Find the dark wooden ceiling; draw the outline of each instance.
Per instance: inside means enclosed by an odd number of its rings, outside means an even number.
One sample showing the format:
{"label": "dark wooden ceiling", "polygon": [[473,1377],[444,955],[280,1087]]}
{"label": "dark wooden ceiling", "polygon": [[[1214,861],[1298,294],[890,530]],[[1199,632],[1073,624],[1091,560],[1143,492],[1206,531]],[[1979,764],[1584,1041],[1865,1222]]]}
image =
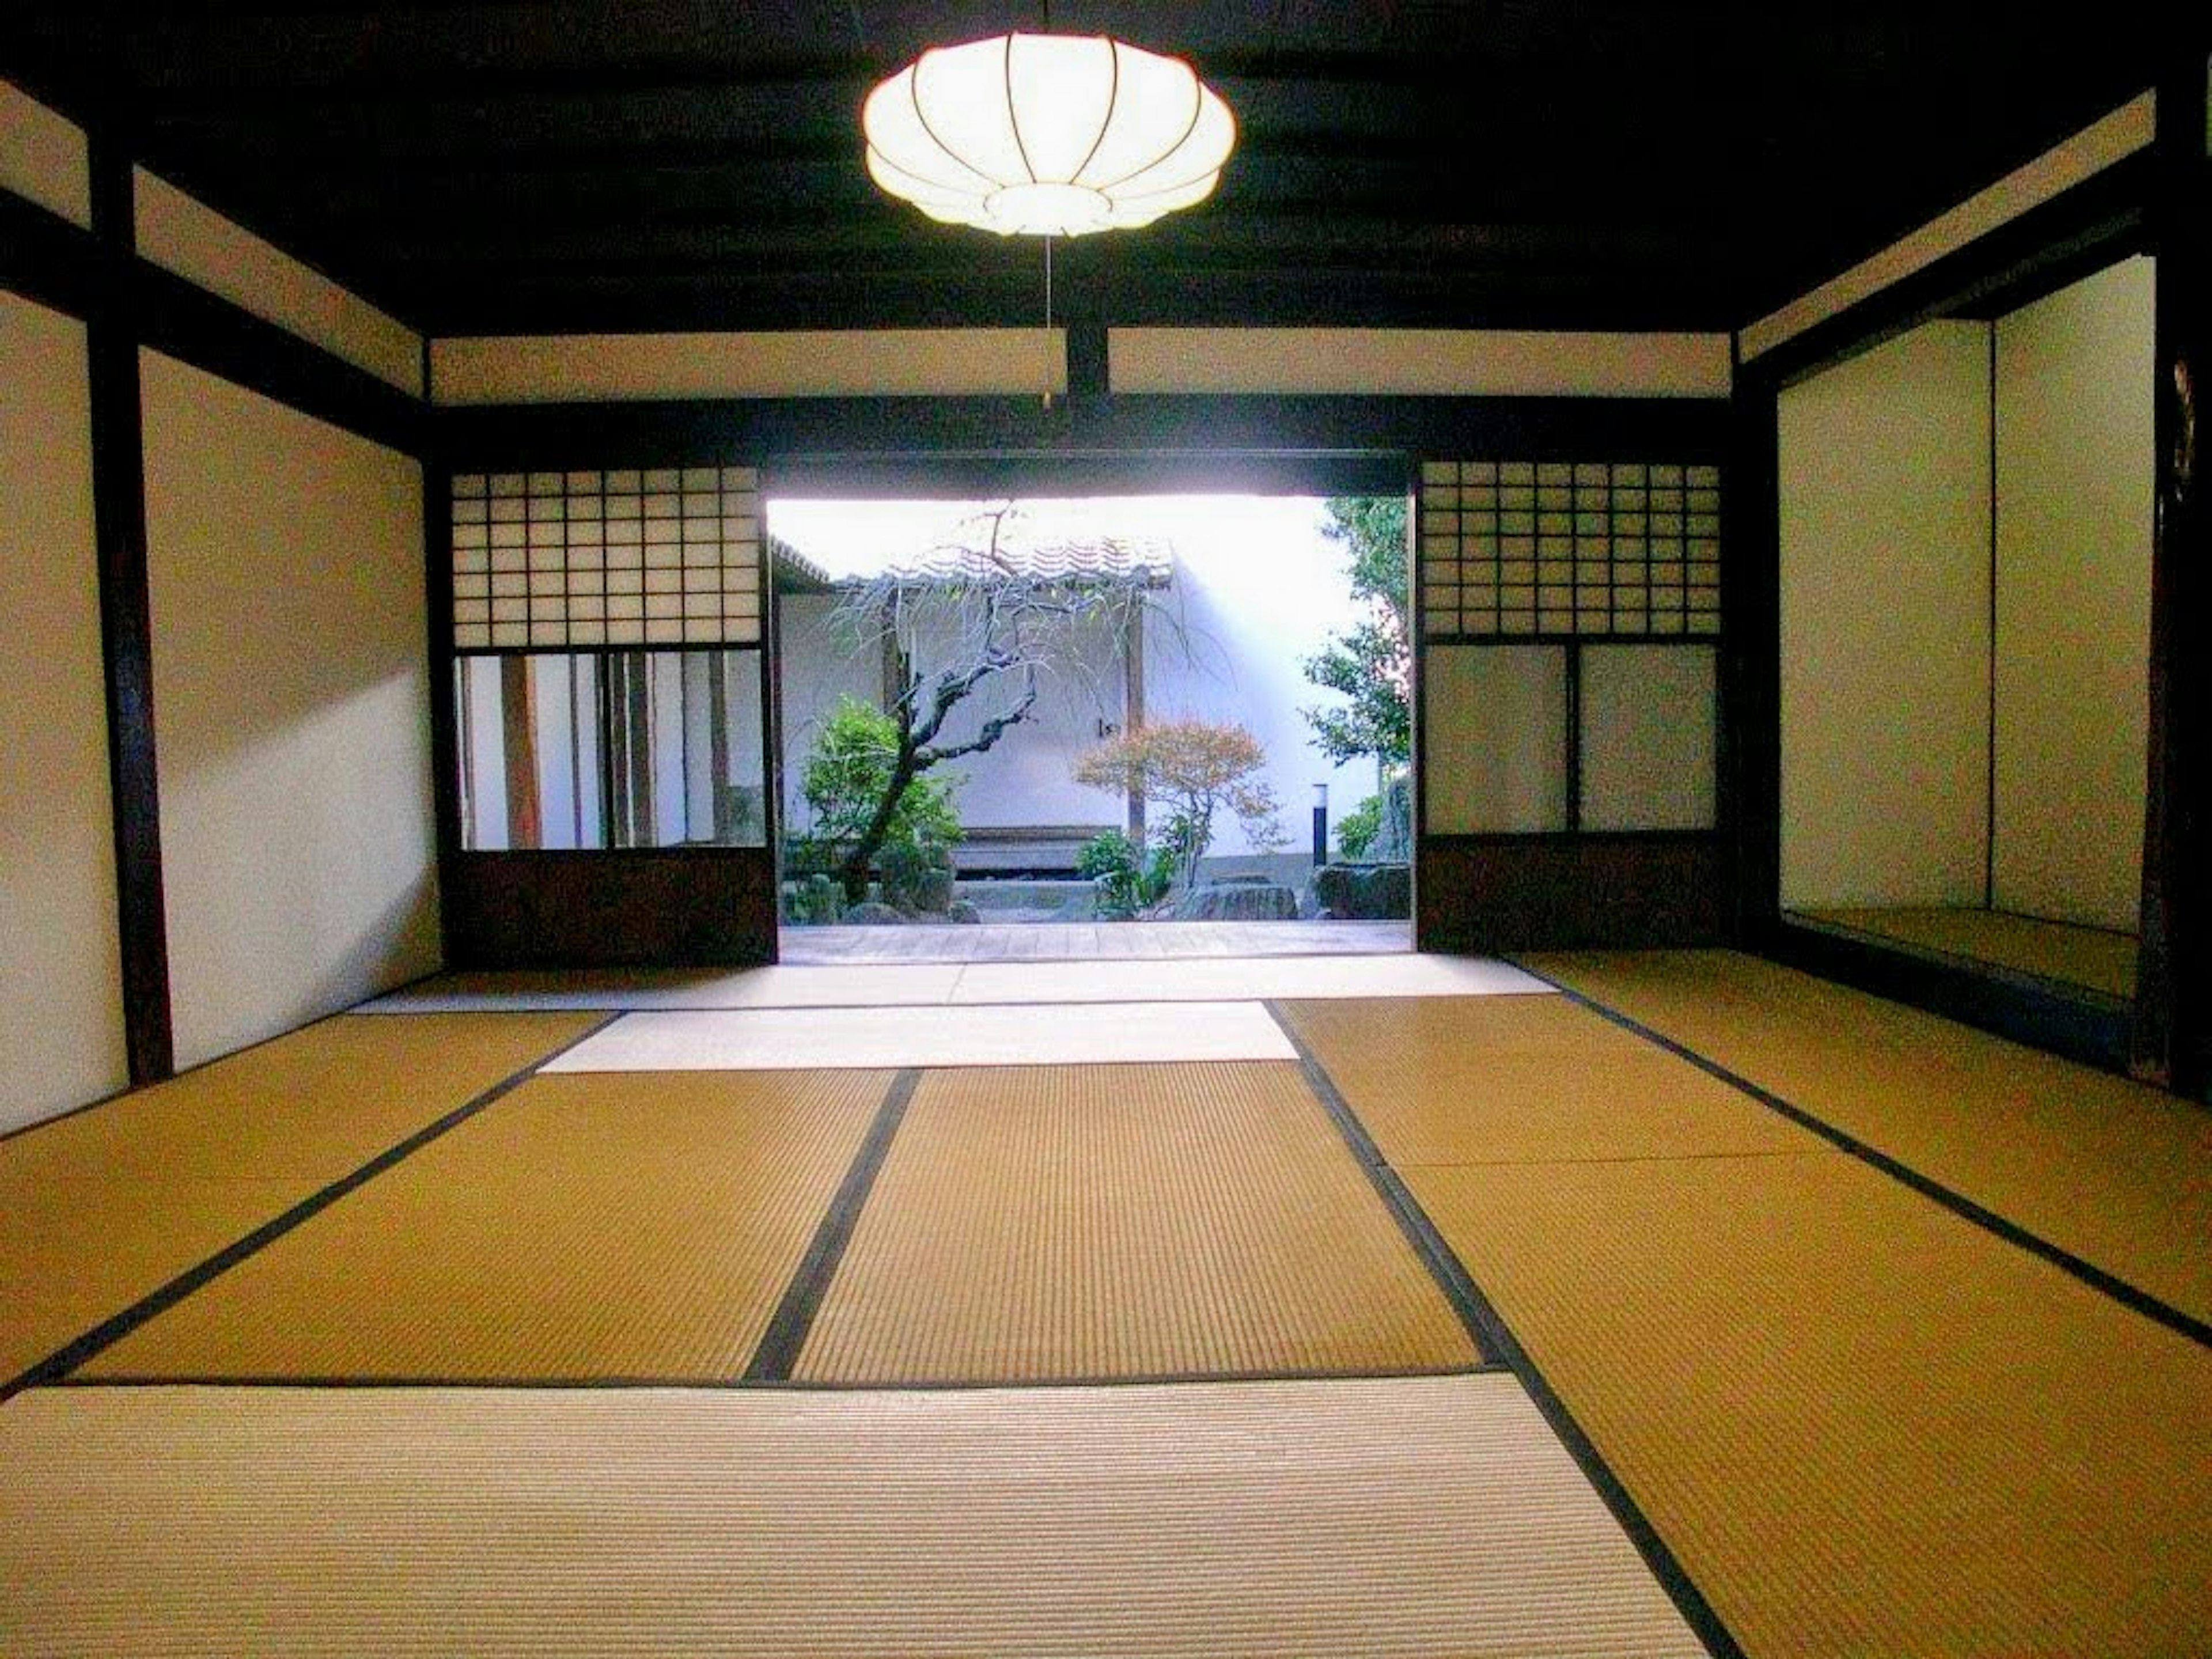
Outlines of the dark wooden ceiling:
{"label": "dark wooden ceiling", "polygon": [[[1056,257],[1056,313],[1095,320],[1727,329],[1750,320],[2012,168],[2151,84],[2157,67],[2143,16],[2130,3],[2073,9],[2057,27],[2032,11],[1887,0],[1796,6],[1669,0],[1207,0],[1182,4],[1060,2],[1050,21],[1187,55],[1232,104],[1242,139],[1213,199],[1144,231],[1062,244]],[[862,170],[857,113],[867,88],[925,46],[1039,23],[1042,7],[899,0],[551,0],[368,6],[339,0],[268,0],[259,5],[13,0],[0,27],[0,71],[82,119],[110,121],[151,167],[429,332],[1035,323],[1043,303],[1039,245],[936,225],[876,191]]]}

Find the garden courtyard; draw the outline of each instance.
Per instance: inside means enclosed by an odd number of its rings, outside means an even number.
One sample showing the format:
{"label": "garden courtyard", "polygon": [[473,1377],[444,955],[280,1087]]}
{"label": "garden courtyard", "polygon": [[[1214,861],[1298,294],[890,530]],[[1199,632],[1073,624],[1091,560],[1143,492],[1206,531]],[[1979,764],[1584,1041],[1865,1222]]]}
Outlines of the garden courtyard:
{"label": "garden courtyard", "polygon": [[1409,680],[1405,502],[1395,499],[1172,496],[998,502],[770,501],[781,638],[781,852],[785,961],[1065,959],[1365,952],[1409,949]]}

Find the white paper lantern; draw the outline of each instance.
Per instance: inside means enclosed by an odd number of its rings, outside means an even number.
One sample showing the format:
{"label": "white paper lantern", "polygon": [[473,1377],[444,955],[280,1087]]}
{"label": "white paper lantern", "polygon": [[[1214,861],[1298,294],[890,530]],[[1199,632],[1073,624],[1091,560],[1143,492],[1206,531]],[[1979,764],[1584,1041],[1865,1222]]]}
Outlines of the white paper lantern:
{"label": "white paper lantern", "polygon": [[863,107],[867,167],[878,185],[935,218],[1004,233],[1066,235],[1140,226],[1208,196],[1235,142],[1236,123],[1226,105],[1186,64],[1104,37],[1016,33],[930,51],[873,89]]}

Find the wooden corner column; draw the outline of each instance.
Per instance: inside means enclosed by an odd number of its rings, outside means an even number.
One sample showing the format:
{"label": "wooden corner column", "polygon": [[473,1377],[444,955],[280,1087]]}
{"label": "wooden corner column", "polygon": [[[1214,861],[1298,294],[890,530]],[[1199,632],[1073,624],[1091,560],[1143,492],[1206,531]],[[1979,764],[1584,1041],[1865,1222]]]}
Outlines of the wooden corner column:
{"label": "wooden corner column", "polygon": [[2202,1099],[2212,1079],[2212,838],[2208,838],[2207,768],[2212,762],[2205,653],[2212,640],[2212,534],[2208,534],[2202,419],[2212,376],[2207,329],[2212,311],[2212,167],[2207,157],[2207,38],[2202,26],[2191,26],[2171,45],[2158,94],[2151,226],[2156,269],[2156,473],[2148,775],[2140,960],[2130,1063],[2136,1076]]}

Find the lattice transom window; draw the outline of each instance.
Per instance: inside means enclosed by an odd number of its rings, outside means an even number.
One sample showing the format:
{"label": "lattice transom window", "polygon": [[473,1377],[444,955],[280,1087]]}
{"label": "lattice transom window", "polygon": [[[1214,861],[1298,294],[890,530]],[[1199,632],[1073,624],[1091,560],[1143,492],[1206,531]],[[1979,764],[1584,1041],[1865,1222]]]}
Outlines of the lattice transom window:
{"label": "lattice transom window", "polygon": [[456,475],[453,488],[453,640],[457,652],[604,647],[752,645],[762,640],[762,544],[757,472],[747,467],[687,467],[649,470]]}
{"label": "lattice transom window", "polygon": [[1430,637],[1541,637],[1607,635],[1717,635],[1721,629],[1720,482],[1717,466],[1646,463],[1491,461],[1424,462],[1419,515],[1419,567],[1424,632]]}

